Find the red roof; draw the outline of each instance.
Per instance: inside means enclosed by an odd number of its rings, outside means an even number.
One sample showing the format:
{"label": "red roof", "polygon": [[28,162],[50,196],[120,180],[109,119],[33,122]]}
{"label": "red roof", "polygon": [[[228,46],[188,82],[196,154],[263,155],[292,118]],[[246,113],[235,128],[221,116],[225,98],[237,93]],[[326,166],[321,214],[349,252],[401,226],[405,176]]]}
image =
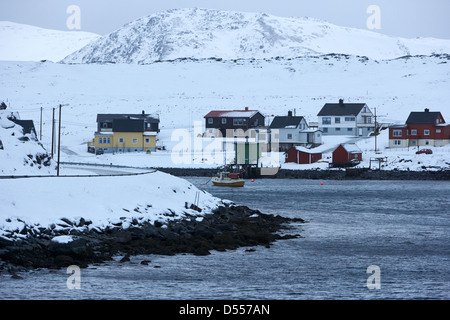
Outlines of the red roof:
{"label": "red roof", "polygon": [[258,112],[260,112],[257,110],[222,110],[218,111],[211,111],[206,115],[203,117],[206,118],[231,117],[231,118],[235,117],[237,118],[240,117],[247,117],[249,118],[253,116]]}

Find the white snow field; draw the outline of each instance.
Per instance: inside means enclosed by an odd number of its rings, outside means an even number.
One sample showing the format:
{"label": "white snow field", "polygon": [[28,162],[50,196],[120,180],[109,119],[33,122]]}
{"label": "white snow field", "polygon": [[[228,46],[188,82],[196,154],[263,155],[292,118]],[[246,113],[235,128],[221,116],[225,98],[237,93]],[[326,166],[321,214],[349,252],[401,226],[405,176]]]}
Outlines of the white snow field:
{"label": "white snow field", "polygon": [[55,62],[59,61],[68,55],[81,48],[100,37],[101,36],[93,33],[78,31],[63,31],[40,28],[28,25],[15,23],[7,21],[0,21],[0,60],[13,61],[32,61],[49,60]]}

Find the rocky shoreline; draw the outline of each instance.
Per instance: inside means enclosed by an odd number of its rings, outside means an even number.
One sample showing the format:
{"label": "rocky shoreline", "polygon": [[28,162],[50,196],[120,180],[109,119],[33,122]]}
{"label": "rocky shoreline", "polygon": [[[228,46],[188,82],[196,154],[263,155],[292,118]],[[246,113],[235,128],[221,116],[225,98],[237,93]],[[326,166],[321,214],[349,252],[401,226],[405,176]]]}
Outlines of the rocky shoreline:
{"label": "rocky shoreline", "polygon": [[[259,176],[259,178],[278,179],[308,179],[339,180],[450,180],[450,170],[425,170],[421,171],[383,170],[370,170],[366,168],[353,168],[349,169],[339,169],[321,170],[317,169],[307,170],[298,170],[280,169],[275,176]],[[197,177],[210,177],[216,174],[219,168],[213,169],[191,168],[154,168],[159,171],[171,174],[172,175],[182,177],[192,176]]]}
{"label": "rocky shoreline", "polygon": [[[12,241],[0,237],[0,272],[6,272],[14,275],[18,272],[31,269],[42,268],[59,268],[75,265],[86,268],[89,264],[105,262],[118,255],[123,255],[122,261],[126,261],[130,255],[152,254],[171,255],[186,253],[197,255],[209,255],[211,250],[222,251],[236,249],[240,247],[255,246],[269,246],[275,241],[285,239],[299,238],[299,234],[282,234],[278,233],[292,229],[292,223],[305,223],[301,218],[294,219],[264,214],[244,206],[221,206],[211,214],[206,214],[202,220],[195,217],[169,222],[163,225],[159,223],[144,223],[127,228],[115,227],[109,227],[104,230],[93,229],[87,232],[80,232],[74,229],[54,231],[49,229],[43,230],[37,235],[28,234],[26,238]],[[53,241],[54,237],[70,235],[74,240],[66,243]]]}

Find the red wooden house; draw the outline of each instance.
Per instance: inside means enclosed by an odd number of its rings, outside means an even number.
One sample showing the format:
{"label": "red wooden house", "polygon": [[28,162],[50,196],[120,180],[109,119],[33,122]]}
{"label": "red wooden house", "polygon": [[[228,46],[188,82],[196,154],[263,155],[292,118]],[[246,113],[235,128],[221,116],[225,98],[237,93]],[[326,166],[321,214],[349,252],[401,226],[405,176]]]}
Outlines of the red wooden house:
{"label": "red wooden house", "polygon": [[341,144],[333,151],[332,156],[332,160],[333,164],[345,164],[355,159],[357,159],[359,162],[362,161],[362,152],[356,144],[349,143],[347,144]]}
{"label": "red wooden house", "polygon": [[286,163],[309,164],[315,163],[321,159],[322,159],[322,153],[314,150],[315,149],[308,149],[303,147],[297,146],[298,147],[293,147],[288,150],[285,154],[286,159],[285,160]]}
{"label": "red wooden house", "polygon": [[422,112],[411,112],[405,124],[403,125],[397,125],[389,127],[389,144],[390,148],[404,148],[412,146],[429,146],[440,147],[450,143],[450,124],[446,124],[441,112],[430,112],[428,108]]}

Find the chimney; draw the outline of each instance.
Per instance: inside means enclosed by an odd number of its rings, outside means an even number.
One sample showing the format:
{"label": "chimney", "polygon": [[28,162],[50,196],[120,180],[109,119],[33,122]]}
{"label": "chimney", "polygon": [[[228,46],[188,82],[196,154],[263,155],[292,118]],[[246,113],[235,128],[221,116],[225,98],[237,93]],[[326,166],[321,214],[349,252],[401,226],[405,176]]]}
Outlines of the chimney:
{"label": "chimney", "polygon": [[145,115],[145,110],[142,110],[142,115]]}
{"label": "chimney", "polygon": [[292,111],[288,111],[288,117],[292,117]]}
{"label": "chimney", "polygon": [[248,107],[245,107],[245,111],[248,111]]}
{"label": "chimney", "polygon": [[425,108],[425,112],[428,113],[429,111],[429,109],[427,108]]}
{"label": "chimney", "polygon": [[343,99],[339,99],[339,105],[342,106],[344,105],[344,100]]}

